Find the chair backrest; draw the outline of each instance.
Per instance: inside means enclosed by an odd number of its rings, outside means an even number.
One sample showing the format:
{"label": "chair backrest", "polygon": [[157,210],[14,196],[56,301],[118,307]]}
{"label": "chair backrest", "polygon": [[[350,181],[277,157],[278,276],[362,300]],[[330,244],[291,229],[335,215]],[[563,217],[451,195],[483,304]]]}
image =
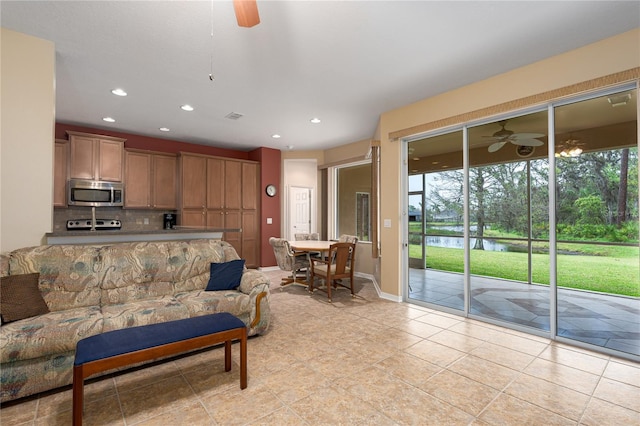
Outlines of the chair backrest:
{"label": "chair backrest", "polygon": [[338,241],[341,242],[347,242],[355,244],[358,242],[358,237],[356,236],[344,234],[340,236]]}
{"label": "chair backrest", "polygon": [[311,240],[311,234],[307,233],[295,233],[294,235],[294,239],[297,241],[302,241]]}
{"label": "chair backrest", "polygon": [[339,242],[331,245],[329,251],[329,260],[332,265],[333,277],[338,278],[342,276],[350,276],[353,271],[355,259],[355,253],[356,247],[355,243],[343,242]]}
{"label": "chair backrest", "polygon": [[294,261],[292,251],[290,246],[288,240],[280,238],[270,237],[269,242],[273,248],[276,259],[278,265],[281,270],[290,271],[293,269]]}

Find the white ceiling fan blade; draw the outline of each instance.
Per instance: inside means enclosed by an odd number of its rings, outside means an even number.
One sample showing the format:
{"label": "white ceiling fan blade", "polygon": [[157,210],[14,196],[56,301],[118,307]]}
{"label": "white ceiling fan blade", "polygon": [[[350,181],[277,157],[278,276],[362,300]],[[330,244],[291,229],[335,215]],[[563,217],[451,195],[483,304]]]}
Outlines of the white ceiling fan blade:
{"label": "white ceiling fan blade", "polygon": [[512,140],[511,142],[516,145],[525,146],[533,146],[531,147],[541,146],[545,143],[537,139],[518,139],[516,140]]}
{"label": "white ceiling fan blade", "polygon": [[491,153],[495,152],[502,148],[506,143],[506,141],[502,141],[504,142],[496,142],[489,146],[488,151]]}
{"label": "white ceiling fan blade", "polygon": [[512,139],[520,140],[523,139],[532,139],[541,137],[545,136],[544,134],[536,133],[516,133],[511,136]]}

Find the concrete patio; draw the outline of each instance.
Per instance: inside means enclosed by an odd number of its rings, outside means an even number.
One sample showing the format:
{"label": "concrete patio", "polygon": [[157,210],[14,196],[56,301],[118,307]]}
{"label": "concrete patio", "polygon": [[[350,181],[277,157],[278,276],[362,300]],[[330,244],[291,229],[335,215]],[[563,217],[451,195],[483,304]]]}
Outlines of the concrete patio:
{"label": "concrete patio", "polygon": [[[563,337],[640,356],[640,298],[603,294],[565,288],[559,288],[558,293],[558,335]],[[549,287],[518,282],[477,276],[471,276],[471,313],[477,315],[533,328],[538,330],[549,331]],[[409,299],[431,303],[459,310],[464,310],[463,287],[463,274],[431,270],[414,269],[410,268],[409,277],[410,288]]]}

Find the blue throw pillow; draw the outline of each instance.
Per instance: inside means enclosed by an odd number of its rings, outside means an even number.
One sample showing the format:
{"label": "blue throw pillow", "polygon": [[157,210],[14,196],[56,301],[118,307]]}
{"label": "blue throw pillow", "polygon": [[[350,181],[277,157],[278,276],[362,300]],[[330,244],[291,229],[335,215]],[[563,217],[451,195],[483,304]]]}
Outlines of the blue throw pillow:
{"label": "blue throw pillow", "polygon": [[231,290],[236,289],[240,284],[245,262],[245,259],[238,259],[223,263],[211,263],[210,268],[210,276],[209,281],[205,290],[208,291]]}

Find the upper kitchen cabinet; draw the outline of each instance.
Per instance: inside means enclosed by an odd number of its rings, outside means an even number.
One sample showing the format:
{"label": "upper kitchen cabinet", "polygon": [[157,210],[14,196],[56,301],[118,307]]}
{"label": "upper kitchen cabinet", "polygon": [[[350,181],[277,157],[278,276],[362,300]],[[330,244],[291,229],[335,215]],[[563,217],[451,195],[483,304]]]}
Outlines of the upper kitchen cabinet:
{"label": "upper kitchen cabinet", "polygon": [[209,229],[224,229],[223,240],[232,244],[240,256],[245,259],[247,267],[257,267],[259,263],[259,207],[258,194],[259,164],[252,161],[221,158],[197,154],[179,153],[179,183],[178,187],[179,197],[178,217],[181,226]]}
{"label": "upper kitchen cabinet", "polygon": [[147,151],[125,150],[125,193],[124,208],[141,208],[150,209],[173,210],[177,208],[176,197],[177,190],[176,179],[177,156],[171,154],[155,153]]}
{"label": "upper kitchen cabinet", "polygon": [[66,187],[68,168],[68,141],[64,140],[55,140],[54,157],[54,190],[53,203],[54,207],[67,207]]}
{"label": "upper kitchen cabinet", "polygon": [[207,158],[203,156],[187,154],[181,154],[180,159],[179,173],[180,181],[180,204],[182,209],[195,209],[204,210],[206,207],[207,191]]}
{"label": "upper kitchen cabinet", "polygon": [[249,210],[256,210],[258,207],[258,163],[253,163],[243,162],[241,171],[243,186],[241,202],[242,209]]}
{"label": "upper kitchen cabinet", "polygon": [[119,182],[123,181],[123,168],[124,146],[125,139],[108,136],[91,134],[71,131],[67,131],[69,138],[70,161],[69,170],[69,177],[72,179],[80,179],[99,180]]}
{"label": "upper kitchen cabinet", "polygon": [[177,208],[177,155],[172,155],[154,154],[152,157],[152,194],[153,208],[158,209],[169,209],[173,210]]}
{"label": "upper kitchen cabinet", "polygon": [[226,160],[218,158],[207,158],[207,209],[229,209],[238,210],[242,208],[241,201],[242,194],[245,190],[242,178],[242,168],[244,163],[240,161],[230,160]]}

